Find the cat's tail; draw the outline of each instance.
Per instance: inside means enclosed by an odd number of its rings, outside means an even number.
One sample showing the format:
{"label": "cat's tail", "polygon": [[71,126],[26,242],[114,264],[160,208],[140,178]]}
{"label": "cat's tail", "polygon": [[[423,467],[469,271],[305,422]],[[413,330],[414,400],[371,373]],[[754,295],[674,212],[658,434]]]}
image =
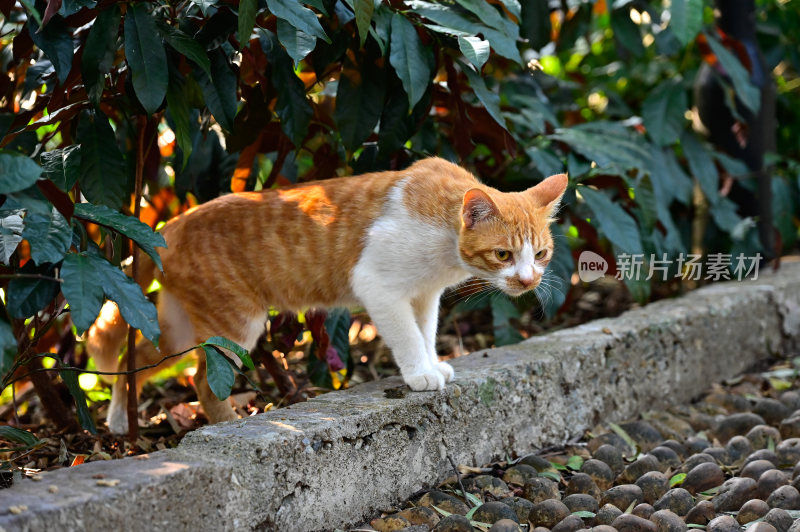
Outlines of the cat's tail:
{"label": "cat's tail", "polygon": [[[114,372],[118,371],[120,351],[127,338],[128,326],[115,303],[109,300],[105,302],[98,317],[88,331],[85,345],[87,352],[93,359],[97,370],[101,372]],[[156,267],[152,260],[141,252],[139,256],[141,263],[138,269],[136,281],[143,291],[147,290],[154,280]],[[99,375],[106,383],[113,383],[116,378],[112,375]],[[125,268],[125,273],[130,276],[132,272],[130,265]]]}

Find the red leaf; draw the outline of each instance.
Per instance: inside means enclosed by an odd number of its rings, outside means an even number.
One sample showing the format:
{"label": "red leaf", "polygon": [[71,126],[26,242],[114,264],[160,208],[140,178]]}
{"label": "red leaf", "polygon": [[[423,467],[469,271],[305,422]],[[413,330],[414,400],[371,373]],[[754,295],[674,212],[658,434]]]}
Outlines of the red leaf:
{"label": "red leaf", "polygon": [[41,26],[37,32],[41,30],[58,11],[62,4],[62,0],[48,0],[48,2],[42,22]]}
{"label": "red leaf", "polygon": [[329,370],[335,372],[344,369],[344,365],[341,359],[338,354],[338,352],[333,346],[329,346],[325,352],[325,357],[328,364]]}
{"label": "red leaf", "polygon": [[42,193],[56,208],[68,221],[71,220],[74,210],[74,204],[68,194],[60,190],[53,182],[48,179],[39,179],[36,183],[37,187]]}

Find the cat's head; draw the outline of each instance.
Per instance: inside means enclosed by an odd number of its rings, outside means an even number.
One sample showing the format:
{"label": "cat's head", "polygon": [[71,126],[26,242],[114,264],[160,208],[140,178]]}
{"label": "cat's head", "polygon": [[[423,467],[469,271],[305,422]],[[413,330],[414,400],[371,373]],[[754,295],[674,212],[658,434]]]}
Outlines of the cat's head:
{"label": "cat's head", "polygon": [[509,295],[517,296],[534,289],[541,283],[547,264],[552,260],[554,243],[549,227],[568,182],[566,173],[549,177],[525,192],[503,193],[487,187],[470,189],[464,194],[461,211],[461,228],[459,236],[459,250],[462,262],[471,274],[487,281]]}

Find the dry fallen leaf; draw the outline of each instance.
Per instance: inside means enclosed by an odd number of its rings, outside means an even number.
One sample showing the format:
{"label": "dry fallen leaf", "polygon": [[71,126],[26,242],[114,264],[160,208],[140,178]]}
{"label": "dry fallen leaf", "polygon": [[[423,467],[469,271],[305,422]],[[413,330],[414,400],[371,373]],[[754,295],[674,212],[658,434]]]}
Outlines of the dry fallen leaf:
{"label": "dry fallen leaf", "polygon": [[14,506],[10,506],[9,508],[9,512],[13,514],[18,515],[26,511],[27,511],[28,507],[25,505],[18,505]]}
{"label": "dry fallen leaf", "polygon": [[97,480],[96,485],[100,486],[111,487],[117,486],[120,482],[120,480],[116,479],[99,479],[101,480]]}

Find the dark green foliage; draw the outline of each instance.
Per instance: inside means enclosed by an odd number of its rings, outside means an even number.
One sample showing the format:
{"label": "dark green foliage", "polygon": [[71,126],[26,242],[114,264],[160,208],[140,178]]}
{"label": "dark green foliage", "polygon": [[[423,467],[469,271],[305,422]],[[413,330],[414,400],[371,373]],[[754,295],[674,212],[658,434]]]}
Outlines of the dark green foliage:
{"label": "dark green foliage", "polygon": [[[753,192],[749,168],[709,144],[691,129],[692,83],[703,61],[722,71],[725,102],[737,115],[759,109],[762,94],[737,47],[714,31],[709,0],[633,2],[572,2],[564,12],[546,0],[487,2],[481,0],[374,2],[367,0],[269,0],[105,3],[66,0],[44,21],[29,1],[13,5],[1,41],[15,52],[3,58],[7,94],[0,102],[0,259],[11,278],[3,281],[6,297],[0,320],[0,377],[31,359],[37,329],[69,316],[79,332],[89,328],[106,297],[118,302],[124,318],[154,341],[159,333],[154,307],[117,265],[131,252],[121,235],[129,238],[159,266],[158,250],[164,239],[131,216],[136,169],[143,175],[148,223],[163,221],[198,200],[202,202],[227,192],[383,169],[401,169],[422,156],[437,155],[465,164],[487,183],[506,191],[528,188],[550,174],[568,171],[571,184],[553,230],[557,247],[538,297],[514,302],[498,296],[481,300],[493,310],[496,345],[520,340],[513,320],[524,307],[537,304],[546,318],[555,315],[566,298],[578,252],[588,248],[613,262],[619,253],[666,254],[671,258],[700,247],[706,253],[756,253],[761,249],[753,219],[726,192],[731,177]],[[758,1],[758,34],[771,78],[775,80],[780,121],[773,185],[775,226],[785,247],[797,243],[800,99],[797,89],[800,60],[797,31],[800,15],[794,3]],[[313,383],[335,387],[348,379],[353,365],[347,340],[350,313],[336,309],[329,314],[308,313],[306,323],[315,340],[307,361]],[[248,353],[217,337],[204,344],[214,394],[228,397],[235,371],[219,349],[227,349],[251,369]],[[296,320],[273,318],[273,340],[289,351],[297,337]],[[643,301],[656,281],[627,281],[629,289]],[[84,400],[75,395],[82,424],[90,427]],[[661,285],[661,294],[680,291],[678,278]],[[70,307],[57,317],[45,312],[65,301]]]}

